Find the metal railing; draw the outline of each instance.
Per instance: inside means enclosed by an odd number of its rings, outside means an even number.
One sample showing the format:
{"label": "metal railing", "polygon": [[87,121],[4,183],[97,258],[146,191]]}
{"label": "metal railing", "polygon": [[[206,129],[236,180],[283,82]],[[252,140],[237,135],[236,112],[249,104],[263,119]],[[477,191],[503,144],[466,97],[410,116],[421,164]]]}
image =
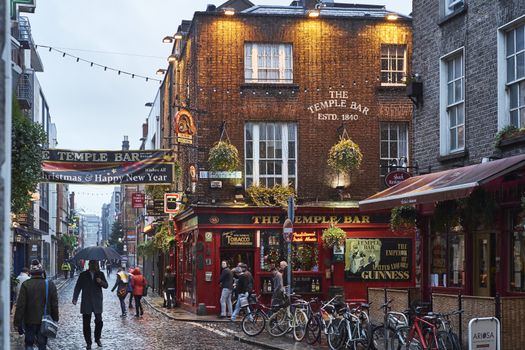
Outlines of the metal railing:
{"label": "metal railing", "polygon": [[33,102],[33,78],[32,73],[22,73],[19,77],[17,84],[16,91],[16,97],[22,109],[31,109]]}

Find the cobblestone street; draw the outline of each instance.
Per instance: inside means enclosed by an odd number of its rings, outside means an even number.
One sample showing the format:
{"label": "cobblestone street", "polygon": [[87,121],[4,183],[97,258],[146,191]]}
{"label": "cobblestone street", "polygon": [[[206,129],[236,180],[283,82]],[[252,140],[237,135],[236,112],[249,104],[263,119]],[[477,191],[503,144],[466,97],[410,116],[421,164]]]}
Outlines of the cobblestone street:
{"label": "cobblestone street", "polygon": [[[134,317],[134,311],[126,318],[120,318],[120,308],[118,298],[110,290],[115,282],[114,273],[108,280],[109,288],[104,291],[104,304],[102,340],[104,349],[156,350],[161,349],[257,349],[250,345],[241,343],[232,339],[235,332],[231,330],[236,326],[225,327],[225,325],[174,321],[155,311],[144,302],[144,316],[138,319]],[[75,306],[71,303],[76,277],[74,281],[70,281],[59,292],[59,302],[60,312],[59,333],[57,339],[51,339],[48,343],[48,348],[52,350],[72,350],[85,348],[85,343],[82,332],[82,318],[80,312],[80,302]],[[17,350],[23,350],[23,338],[12,333],[11,339],[12,349]],[[96,343],[92,349],[97,349]],[[92,332],[94,329],[94,324],[92,324]]]}

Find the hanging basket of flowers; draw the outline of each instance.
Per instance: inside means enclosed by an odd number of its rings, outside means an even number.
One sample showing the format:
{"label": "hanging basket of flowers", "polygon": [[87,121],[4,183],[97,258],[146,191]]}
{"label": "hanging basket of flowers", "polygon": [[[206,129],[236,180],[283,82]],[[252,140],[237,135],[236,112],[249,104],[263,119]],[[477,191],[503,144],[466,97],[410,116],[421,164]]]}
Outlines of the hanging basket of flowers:
{"label": "hanging basket of flowers", "polygon": [[351,172],[359,169],[362,161],[363,156],[358,145],[350,139],[343,136],[340,141],[331,147],[329,153],[327,162],[330,167],[337,172]]}
{"label": "hanging basket of flowers", "polygon": [[208,161],[209,167],[211,171],[233,171],[237,170],[240,164],[239,153],[236,147],[227,141],[219,141],[210,149],[209,154]]}
{"label": "hanging basket of flowers", "polygon": [[415,207],[411,206],[399,206],[401,207],[396,207],[391,210],[390,226],[392,231],[396,231],[411,230],[416,227],[417,219],[417,211]]}
{"label": "hanging basket of flowers", "polygon": [[335,246],[343,246],[345,242],[346,236],[346,232],[340,228],[335,226],[331,226],[323,230],[321,239],[324,247],[328,248],[332,248]]}

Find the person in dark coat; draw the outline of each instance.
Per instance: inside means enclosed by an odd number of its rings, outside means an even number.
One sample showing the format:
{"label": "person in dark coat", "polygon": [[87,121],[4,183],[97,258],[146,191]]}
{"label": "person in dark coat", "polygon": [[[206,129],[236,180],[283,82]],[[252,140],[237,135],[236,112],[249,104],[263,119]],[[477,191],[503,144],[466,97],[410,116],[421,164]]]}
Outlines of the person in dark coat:
{"label": "person in dark coat", "polygon": [[237,302],[234,310],[231,317],[231,321],[236,321],[236,317],[239,313],[241,308],[241,298],[248,297],[249,291],[249,275],[243,272],[242,268],[238,266],[236,269],[239,277],[237,283],[235,287],[237,294]]}
{"label": "person in dark coat", "polygon": [[[40,329],[46,301],[45,290],[45,280],[43,277],[44,271],[39,261],[35,259],[32,262],[30,269],[31,278],[22,283],[16,305],[14,320],[14,324],[20,334],[25,333],[25,349],[33,349],[33,346],[36,342],[39,350],[46,350],[47,342],[47,338],[40,334]],[[52,281],[48,281],[48,291],[47,312],[56,323],[59,320],[58,297],[56,286]]]}
{"label": "person in dark coat", "polygon": [[83,316],[83,332],[86,343],[86,349],[91,349],[92,340],[91,339],[91,314],[95,313],[95,341],[99,347],[103,346],[100,339],[103,325],[102,317],[103,307],[103,299],[102,288],[108,288],[108,284],[103,272],[101,272],[97,261],[93,260],[89,260],[89,269],[80,274],[76,283],[73,296],[73,304],[76,305],[80,292],[82,292],[81,313]]}
{"label": "person in dark coat", "polygon": [[233,275],[228,265],[227,261],[222,261],[221,265],[222,269],[219,283],[221,287],[221,296],[220,300],[221,308],[221,312],[218,318],[223,318],[226,316],[231,317],[232,312],[232,308],[231,295],[233,287]]}
{"label": "person in dark coat", "polygon": [[172,303],[174,308],[176,304],[176,277],[175,273],[173,273],[171,266],[166,267],[166,272],[164,276],[163,284],[163,288],[166,292],[167,300],[167,307],[169,310],[172,306]]}

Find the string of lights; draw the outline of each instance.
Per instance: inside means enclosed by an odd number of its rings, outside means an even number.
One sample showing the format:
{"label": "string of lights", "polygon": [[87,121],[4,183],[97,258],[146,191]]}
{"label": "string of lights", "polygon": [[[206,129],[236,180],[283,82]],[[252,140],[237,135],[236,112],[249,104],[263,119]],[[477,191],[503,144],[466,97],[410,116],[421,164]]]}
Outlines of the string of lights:
{"label": "string of lights", "polygon": [[117,72],[118,75],[124,75],[129,76],[134,79],[135,78],[144,79],[146,82],[151,81],[161,82],[161,80],[154,78],[138,74],[125,71],[124,70],[111,67],[91,61],[69,53],[65,51],[50,46],[44,45],[35,45],[36,48],[44,48],[49,50],[49,52],[55,51],[63,56],[61,57],[69,57],[75,59],[77,63],[81,62],[85,63],[90,64],[91,67],[97,67],[101,68],[105,71]]}

